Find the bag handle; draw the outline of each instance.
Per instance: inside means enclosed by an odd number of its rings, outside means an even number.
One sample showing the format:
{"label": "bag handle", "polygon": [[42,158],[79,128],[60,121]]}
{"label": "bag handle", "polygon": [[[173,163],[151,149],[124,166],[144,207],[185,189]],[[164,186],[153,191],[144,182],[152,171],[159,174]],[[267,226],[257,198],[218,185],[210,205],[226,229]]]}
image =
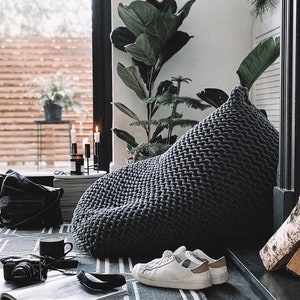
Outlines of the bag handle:
{"label": "bag handle", "polygon": [[[57,189],[58,193],[56,199],[48,206],[43,209],[39,212],[32,216],[27,218],[26,219],[11,225],[8,225],[2,222],[2,220],[0,217],[0,224],[3,226],[8,228],[12,228],[17,227],[26,223],[41,215],[47,211],[51,208],[58,202],[61,197],[63,193],[63,190],[61,189]],[[11,173],[7,174],[5,178],[4,178],[1,186],[0,197],[1,199],[3,192],[4,184],[8,177],[14,174],[20,175],[16,172],[14,171]],[[32,182],[34,185],[38,186],[44,190],[47,191],[47,190],[43,185],[37,184],[36,184]],[[43,194],[43,201],[45,197]]]}
{"label": "bag handle", "polygon": [[114,288],[119,287],[127,283],[124,276],[119,274],[109,274],[91,273],[87,273],[82,270],[77,274],[77,277],[80,283],[86,288],[93,291],[101,291],[110,290]]}

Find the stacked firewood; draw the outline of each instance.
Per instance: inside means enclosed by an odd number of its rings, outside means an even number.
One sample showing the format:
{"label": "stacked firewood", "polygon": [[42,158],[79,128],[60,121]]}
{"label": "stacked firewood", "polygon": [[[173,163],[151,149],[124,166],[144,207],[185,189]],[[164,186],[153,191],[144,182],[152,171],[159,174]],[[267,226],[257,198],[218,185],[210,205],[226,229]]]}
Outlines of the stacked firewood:
{"label": "stacked firewood", "polygon": [[276,270],[284,267],[295,275],[300,276],[300,197],[296,205],[289,216],[277,231],[273,235],[265,245],[259,252],[259,254],[266,269],[271,271],[272,270]]}

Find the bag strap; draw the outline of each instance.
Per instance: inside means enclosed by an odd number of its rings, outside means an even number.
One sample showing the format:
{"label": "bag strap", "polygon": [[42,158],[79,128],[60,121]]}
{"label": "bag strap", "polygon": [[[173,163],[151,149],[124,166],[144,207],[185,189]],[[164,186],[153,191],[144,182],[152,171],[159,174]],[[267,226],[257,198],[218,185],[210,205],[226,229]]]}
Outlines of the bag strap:
{"label": "bag strap", "polygon": [[2,222],[2,220],[0,220],[1,225],[5,226],[3,227],[12,228],[17,227],[26,223],[43,214],[56,204],[57,202],[60,198],[61,191],[59,191],[57,198],[48,206],[39,212],[32,216],[27,218],[27,219],[21,221],[14,224],[12,224],[8,225]]}
{"label": "bag strap", "polygon": [[[27,218],[26,219],[11,225],[8,225],[2,222],[1,217],[0,220],[0,224],[5,227],[10,228],[12,228],[17,227],[26,223],[43,214],[51,208],[58,202],[61,197],[63,193],[63,190],[61,189],[57,189],[58,192],[57,195],[56,199],[48,206],[43,209],[39,212],[32,216]],[[0,197],[1,198],[3,193],[4,185],[7,178],[14,173],[18,174],[19,175],[16,171],[13,172],[9,174],[4,178],[1,186]],[[32,182],[34,185],[38,186],[44,190],[47,191],[47,189],[42,185],[36,184]],[[44,194],[43,196],[43,200],[45,198]]]}
{"label": "bag strap", "polygon": [[77,274],[77,277],[80,283],[86,288],[93,291],[101,291],[110,290],[114,288],[119,287],[127,283],[124,276],[119,274],[107,274],[91,273],[87,273],[82,270]]}

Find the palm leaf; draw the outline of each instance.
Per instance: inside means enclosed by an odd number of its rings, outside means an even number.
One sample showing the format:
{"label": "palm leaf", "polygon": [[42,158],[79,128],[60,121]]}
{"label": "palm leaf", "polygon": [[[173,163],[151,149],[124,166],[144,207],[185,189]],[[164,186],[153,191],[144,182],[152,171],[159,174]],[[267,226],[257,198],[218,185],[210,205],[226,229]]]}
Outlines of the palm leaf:
{"label": "palm leaf", "polygon": [[257,18],[258,16],[262,17],[262,15],[271,9],[275,7],[276,7],[279,2],[279,0],[251,0],[251,4],[253,5],[252,14],[256,16]]}
{"label": "palm leaf", "polygon": [[247,56],[242,62],[237,71],[238,77],[239,75],[241,85],[250,89],[253,84],[260,75],[277,59],[280,53],[280,38],[278,37],[274,38],[270,37],[259,43]]}

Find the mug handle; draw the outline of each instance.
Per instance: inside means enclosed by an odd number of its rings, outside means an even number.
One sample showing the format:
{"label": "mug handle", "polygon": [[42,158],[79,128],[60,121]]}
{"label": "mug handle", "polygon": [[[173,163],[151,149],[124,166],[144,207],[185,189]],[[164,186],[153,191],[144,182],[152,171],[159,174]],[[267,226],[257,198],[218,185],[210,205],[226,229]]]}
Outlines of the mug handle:
{"label": "mug handle", "polygon": [[73,244],[71,242],[67,242],[65,243],[64,244],[64,248],[67,246],[69,246],[69,249],[64,253],[64,257],[65,256],[70,252],[73,250]]}

